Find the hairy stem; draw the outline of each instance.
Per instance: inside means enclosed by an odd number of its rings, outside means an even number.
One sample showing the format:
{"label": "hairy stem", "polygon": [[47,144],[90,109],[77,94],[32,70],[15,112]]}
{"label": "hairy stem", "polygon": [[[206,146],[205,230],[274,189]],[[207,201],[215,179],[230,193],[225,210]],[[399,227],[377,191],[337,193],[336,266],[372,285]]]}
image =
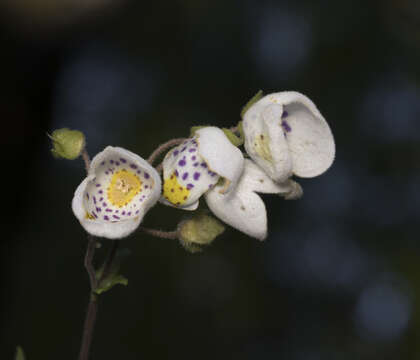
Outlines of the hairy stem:
{"label": "hairy stem", "polygon": [[144,227],[139,227],[140,230],[150,235],[161,238],[170,239],[177,239],[178,237],[178,231],[172,231],[168,232],[155,229],[152,229]]}
{"label": "hairy stem", "polygon": [[178,138],[170,140],[169,141],[165,143],[158,146],[149,157],[147,161],[152,165],[153,163],[159,155],[168,149],[172,147],[181,144],[184,140],[185,142],[186,138]]}

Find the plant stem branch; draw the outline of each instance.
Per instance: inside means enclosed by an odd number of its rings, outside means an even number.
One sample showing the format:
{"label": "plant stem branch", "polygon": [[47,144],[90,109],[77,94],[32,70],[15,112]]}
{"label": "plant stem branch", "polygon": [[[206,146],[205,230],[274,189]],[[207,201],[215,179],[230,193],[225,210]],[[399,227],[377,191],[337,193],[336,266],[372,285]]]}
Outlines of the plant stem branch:
{"label": "plant stem branch", "polygon": [[140,230],[150,235],[161,238],[170,239],[177,239],[178,237],[178,231],[172,231],[168,232],[155,229],[152,229],[144,227],[139,227]]}
{"label": "plant stem branch", "polygon": [[104,264],[103,270],[99,280],[98,284],[102,283],[100,282],[107,277],[111,269],[117,252],[120,242],[119,240],[112,240],[112,247]]}
{"label": "plant stem branch", "polygon": [[149,157],[147,161],[152,165],[153,163],[160,154],[169,148],[173,147],[173,146],[181,144],[182,142],[186,140],[186,138],[177,138],[175,139],[169,140],[169,141],[165,143],[158,146]]}
{"label": "plant stem branch", "polygon": [[89,173],[90,163],[90,158],[86,149],[87,148],[84,148],[81,154],[84,162],[85,164],[86,173],[88,174]]}

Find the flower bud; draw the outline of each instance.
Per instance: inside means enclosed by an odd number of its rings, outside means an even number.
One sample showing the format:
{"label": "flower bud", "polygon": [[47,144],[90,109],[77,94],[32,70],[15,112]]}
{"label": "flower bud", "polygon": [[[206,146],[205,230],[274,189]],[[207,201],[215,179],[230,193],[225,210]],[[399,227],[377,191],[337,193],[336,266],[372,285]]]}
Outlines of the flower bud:
{"label": "flower bud", "polygon": [[70,160],[73,160],[79,157],[85,145],[85,137],[83,133],[77,130],[72,130],[65,128],[54,130],[50,137],[52,141],[53,145],[51,151],[54,157],[58,158],[62,158]]}
{"label": "flower bud", "polygon": [[178,227],[179,239],[185,249],[193,253],[201,251],[203,246],[209,245],[216,237],[223,233],[225,227],[219,221],[212,217],[203,213],[200,213],[191,218],[180,223]]}

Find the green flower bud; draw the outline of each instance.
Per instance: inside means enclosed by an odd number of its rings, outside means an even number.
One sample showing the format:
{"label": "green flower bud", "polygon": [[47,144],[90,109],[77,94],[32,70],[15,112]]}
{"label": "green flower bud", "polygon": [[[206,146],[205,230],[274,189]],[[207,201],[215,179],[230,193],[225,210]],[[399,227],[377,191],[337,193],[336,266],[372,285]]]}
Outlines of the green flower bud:
{"label": "green flower bud", "polygon": [[218,236],[224,232],[225,228],[218,220],[204,213],[199,213],[193,217],[180,223],[178,227],[178,235],[180,242],[185,249],[193,253],[202,251],[202,247],[208,245]]}
{"label": "green flower bud", "polygon": [[51,151],[54,157],[58,158],[62,158],[70,160],[73,160],[79,157],[84,148],[85,144],[85,137],[83,133],[77,130],[72,130],[65,128],[54,130],[51,136],[49,136],[52,141],[53,147]]}

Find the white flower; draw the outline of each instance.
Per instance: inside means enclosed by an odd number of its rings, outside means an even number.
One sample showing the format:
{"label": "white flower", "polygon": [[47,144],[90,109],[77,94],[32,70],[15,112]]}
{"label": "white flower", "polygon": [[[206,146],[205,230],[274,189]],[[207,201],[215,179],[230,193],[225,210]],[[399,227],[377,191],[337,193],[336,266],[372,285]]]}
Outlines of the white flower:
{"label": "white flower", "polygon": [[243,119],[243,127],[245,138],[245,148],[250,157],[276,182],[282,182],[294,175],[301,177],[313,177],[319,175],[328,169],[334,160],[335,152],[335,146],[333,136],[327,123],[311,100],[298,92],[280,92],[265,96],[250,107],[245,113]]}
{"label": "white flower", "polygon": [[133,232],[141,222],[145,214],[159,199],[161,192],[161,182],[159,174],[150,164],[136,154],[122,148],[108,146],[105,150],[96,155],[92,160],[88,175],[78,187],[73,197],[72,206],[73,212],[87,232],[96,236],[112,239],[123,238]]}
{"label": "white flower", "polygon": [[224,181],[223,186],[218,190],[224,193],[228,192],[235,187],[242,173],[244,160],[241,151],[230,142],[223,132],[223,131],[215,127],[205,127],[195,132],[195,136],[168,152],[163,161],[163,175],[164,179],[163,192],[164,203],[178,207],[187,210],[195,210],[198,206],[200,196],[216,185],[221,177]]}
{"label": "white flower", "polygon": [[298,196],[300,188],[294,181],[290,180],[284,182],[280,184],[275,182],[258,166],[252,161],[246,158],[243,173],[236,187],[230,193],[220,193],[220,186],[216,186],[210,191],[206,193],[206,201],[209,207],[214,214],[223,221],[238,230],[243,232],[252,237],[263,240],[267,237],[267,217],[265,204],[257,193],[283,194],[287,197],[291,192],[294,196]]}

